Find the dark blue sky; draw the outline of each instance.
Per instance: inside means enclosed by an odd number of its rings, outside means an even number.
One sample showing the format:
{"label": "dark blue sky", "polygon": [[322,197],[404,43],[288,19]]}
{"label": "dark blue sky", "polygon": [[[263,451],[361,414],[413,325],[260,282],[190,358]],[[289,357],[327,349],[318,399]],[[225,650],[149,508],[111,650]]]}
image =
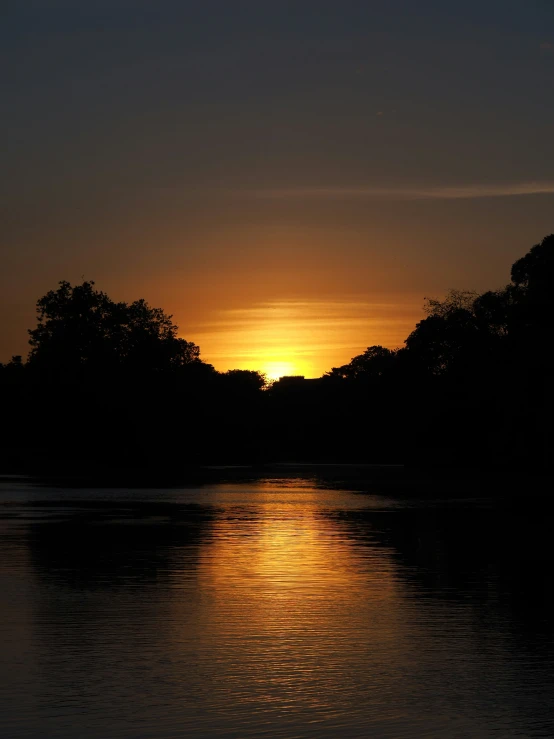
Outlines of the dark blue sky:
{"label": "dark blue sky", "polygon": [[554,228],[554,19],[554,3],[544,0],[471,2],[307,0],[181,2],[132,0],[91,1],[3,0],[0,28],[2,82],[0,103],[2,230],[5,257],[0,284],[3,315],[10,317],[0,332],[0,359],[25,349],[25,328],[33,323],[33,301],[59,279],[94,278],[115,297],[144,297],[171,310],[192,339],[205,315],[231,307],[247,307],[265,300],[349,298],[440,293],[451,287],[487,287],[506,282],[511,262]]}

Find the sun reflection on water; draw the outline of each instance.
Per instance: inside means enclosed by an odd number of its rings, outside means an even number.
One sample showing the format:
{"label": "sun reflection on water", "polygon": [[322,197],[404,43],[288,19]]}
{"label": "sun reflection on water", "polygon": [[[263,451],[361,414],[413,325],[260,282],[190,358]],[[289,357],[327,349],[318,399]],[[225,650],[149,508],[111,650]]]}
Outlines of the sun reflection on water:
{"label": "sun reflection on water", "polygon": [[[208,640],[227,676],[226,690],[240,694],[242,702],[278,702],[280,706],[304,704],[320,709],[340,696],[348,706],[348,690],[370,669],[375,656],[399,643],[398,626],[393,619],[383,620],[383,601],[396,600],[398,587],[394,562],[382,551],[376,555],[374,549],[353,547],[350,535],[333,517],[321,511],[321,492],[311,487],[289,488],[285,493],[269,486],[265,489],[259,487],[255,502],[222,508],[213,522],[209,542],[202,551],[197,576],[204,595],[201,640]],[[372,655],[368,654],[367,630],[380,630]],[[355,636],[356,628],[364,632],[363,647]],[[364,679],[381,681],[384,676],[375,674]],[[345,623],[351,624],[347,633],[343,628]]]}

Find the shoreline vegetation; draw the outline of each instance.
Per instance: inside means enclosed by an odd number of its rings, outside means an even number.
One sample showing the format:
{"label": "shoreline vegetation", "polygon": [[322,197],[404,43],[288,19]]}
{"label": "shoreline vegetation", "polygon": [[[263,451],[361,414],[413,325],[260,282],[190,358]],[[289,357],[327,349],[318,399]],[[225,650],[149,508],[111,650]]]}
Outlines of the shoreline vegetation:
{"label": "shoreline vegetation", "polygon": [[0,399],[2,406],[0,473],[36,475],[45,479],[165,483],[270,474],[309,466],[353,480],[346,470],[362,469],[384,489],[412,481],[415,489],[423,489],[427,479],[438,491],[441,477],[459,475],[461,482],[496,480],[501,488],[514,491],[532,476],[539,481],[551,476],[554,420],[554,366],[550,346],[554,322],[554,235],[547,236],[513,265],[509,285],[480,294],[469,291],[452,291],[442,300],[426,299],[426,315],[398,350],[373,345],[342,367],[333,367],[320,378],[284,377],[269,385],[261,372],[236,370],[221,373],[201,360],[199,346],[180,338],[170,316],[140,300],[130,304],[114,302],[89,281],[73,286],[65,281],[37,301],[37,326],[29,331],[31,349],[26,360],[19,356],[0,366]]}
{"label": "shoreline vegetation", "polygon": [[211,465],[174,471],[139,468],[120,468],[100,466],[92,470],[79,465],[69,465],[61,471],[58,466],[49,470],[43,467],[29,474],[0,474],[0,484],[30,484],[45,488],[68,489],[151,489],[200,488],[216,485],[274,485],[287,489],[308,484],[310,488],[333,489],[377,496],[386,507],[388,499],[412,499],[422,501],[471,501],[500,499],[518,504],[522,497],[527,501],[548,502],[552,494],[552,475],[547,471],[444,466],[415,466],[339,463],[301,463],[273,463],[254,465]]}

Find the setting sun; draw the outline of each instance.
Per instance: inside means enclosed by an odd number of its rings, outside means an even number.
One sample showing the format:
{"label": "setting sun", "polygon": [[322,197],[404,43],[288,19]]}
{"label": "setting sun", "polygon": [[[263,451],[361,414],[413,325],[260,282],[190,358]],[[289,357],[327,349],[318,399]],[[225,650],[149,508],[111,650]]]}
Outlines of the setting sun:
{"label": "setting sun", "polygon": [[266,375],[269,380],[276,380],[284,376],[299,374],[299,372],[293,363],[282,361],[269,361],[262,366],[262,370]]}
{"label": "setting sun", "polygon": [[186,335],[200,345],[203,359],[214,365],[217,370],[238,369],[261,370],[271,381],[286,375],[302,375],[308,378],[318,377],[332,367],[346,362],[372,344],[380,344],[392,348],[400,345],[413,327],[421,310],[419,297],[396,296],[378,297],[373,301],[361,299],[295,300],[269,301],[244,308],[223,310],[215,313],[192,336]]}

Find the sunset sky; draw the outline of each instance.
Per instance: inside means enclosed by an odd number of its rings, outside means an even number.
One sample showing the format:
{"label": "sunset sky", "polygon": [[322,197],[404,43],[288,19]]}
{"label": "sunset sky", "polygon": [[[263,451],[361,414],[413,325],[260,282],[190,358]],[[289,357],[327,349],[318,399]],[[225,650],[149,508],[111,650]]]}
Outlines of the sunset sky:
{"label": "sunset sky", "polygon": [[143,298],[173,315],[183,337],[200,345],[202,357],[217,368],[258,368],[273,376],[298,373],[314,377],[373,345],[399,346],[421,316],[424,296],[441,296],[450,288],[488,289],[507,283],[512,262],[554,229],[554,2],[550,0],[419,0],[4,0],[0,17],[1,92],[0,99],[1,167],[0,362],[27,351],[26,329],[35,324],[34,301],[61,280],[92,279],[116,301]]}

